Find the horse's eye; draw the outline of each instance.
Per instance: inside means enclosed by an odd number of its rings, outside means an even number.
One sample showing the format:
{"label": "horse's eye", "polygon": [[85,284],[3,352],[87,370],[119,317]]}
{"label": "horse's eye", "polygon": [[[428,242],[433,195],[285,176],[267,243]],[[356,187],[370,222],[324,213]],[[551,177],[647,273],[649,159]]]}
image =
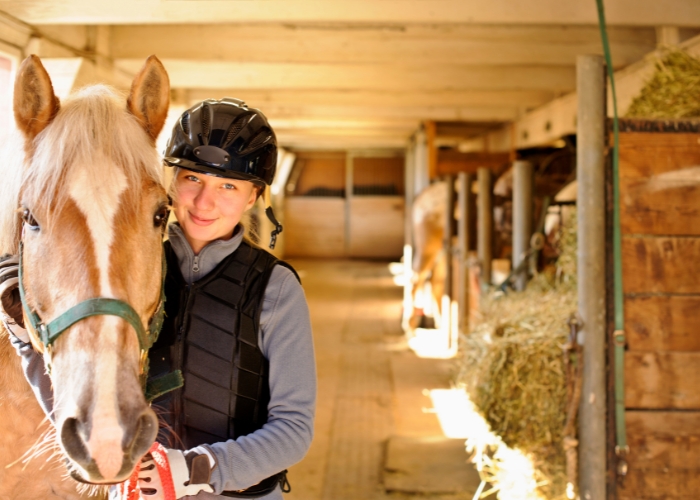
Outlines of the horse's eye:
{"label": "horse's eye", "polygon": [[154,216],[154,227],[161,227],[167,222],[169,211],[167,207],[163,206],[158,209]]}
{"label": "horse's eye", "polygon": [[32,230],[36,231],[40,229],[40,227],[38,223],[34,217],[29,209],[25,208],[22,212],[22,219],[25,224]]}

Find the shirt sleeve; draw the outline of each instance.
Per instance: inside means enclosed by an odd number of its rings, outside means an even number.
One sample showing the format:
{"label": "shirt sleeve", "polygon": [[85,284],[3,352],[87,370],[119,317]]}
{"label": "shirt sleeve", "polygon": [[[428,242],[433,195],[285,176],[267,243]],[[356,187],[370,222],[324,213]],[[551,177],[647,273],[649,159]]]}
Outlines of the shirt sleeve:
{"label": "shirt sleeve", "polygon": [[284,470],[301,460],[308,450],[312,439],[316,397],[316,370],[309,310],[302,287],[289,269],[278,265],[273,270],[265,292],[261,318],[260,346],[264,356],[269,360],[269,370],[270,400],[268,408],[268,422],[260,429],[245,436],[208,446],[215,456],[217,465],[212,472],[211,485],[216,493],[247,488],[266,478]]}
{"label": "shirt sleeve", "polygon": [[10,334],[10,340],[17,353],[21,358],[21,363],[24,374],[37,398],[40,405],[45,413],[53,423],[53,392],[50,378],[46,371],[43,356],[32,348],[32,344],[24,342],[14,335]]}

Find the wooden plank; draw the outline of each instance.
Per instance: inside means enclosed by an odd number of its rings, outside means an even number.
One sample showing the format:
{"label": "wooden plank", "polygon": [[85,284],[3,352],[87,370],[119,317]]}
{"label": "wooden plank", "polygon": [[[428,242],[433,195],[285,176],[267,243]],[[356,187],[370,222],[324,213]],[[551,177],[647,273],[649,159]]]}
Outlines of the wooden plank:
{"label": "wooden plank", "polygon": [[664,293],[683,294],[696,294],[700,292],[700,238],[694,237],[635,237],[623,236],[622,243],[623,279],[625,293],[630,294]]}
{"label": "wooden plank", "polygon": [[[557,91],[562,92],[571,91],[575,86],[575,70],[573,66],[538,66],[516,65],[510,66],[413,64],[409,61],[399,61],[391,65],[365,64],[339,62],[332,64],[244,62],[234,64],[226,61],[196,61],[185,59],[163,59],[163,63],[168,72],[172,87],[220,89],[243,88],[276,89],[287,88],[353,90],[423,90],[472,89],[513,90],[524,89]],[[143,64],[143,59],[115,59],[115,67],[135,75]]]}
{"label": "wooden plank", "polygon": [[404,240],[404,198],[399,196],[353,196],[350,201],[349,254],[354,257],[397,258],[402,255]]}
{"label": "wooden plank", "polygon": [[288,257],[341,257],[345,255],[345,200],[341,198],[287,197],[285,201],[284,221],[285,252]]}
{"label": "wooden plank", "polygon": [[627,411],[626,416],[628,435],[628,442],[631,450],[628,461],[631,469],[662,469],[666,468],[687,469],[700,469],[700,412],[646,411]]}
{"label": "wooden plank", "polygon": [[267,110],[270,106],[295,109],[301,105],[314,107],[319,106],[348,107],[357,106],[373,108],[378,112],[383,108],[437,108],[498,107],[531,107],[544,104],[554,97],[554,93],[546,90],[492,90],[484,89],[464,90],[448,89],[428,93],[417,91],[405,90],[388,92],[380,90],[374,90],[290,89],[286,88],[269,90],[262,90],[254,88],[232,88],[212,90],[208,89],[192,88],[187,91],[188,102],[192,105],[207,98],[236,95],[243,99],[251,106]]}
{"label": "wooden plank", "polygon": [[[172,0],[123,0],[119,2],[96,2],[89,0],[34,0],[30,2],[5,2],[2,9],[27,22],[42,24],[105,24],[253,22],[315,23],[364,23],[389,29],[399,23],[447,23],[524,25],[595,25],[597,21],[595,4],[555,0],[540,0],[522,3],[509,0],[493,0],[484,3],[459,0],[338,0],[331,2],[312,0],[243,0],[233,1],[199,0],[195,3]],[[660,25],[696,27],[700,22],[700,4],[687,0],[619,0],[606,5],[606,19],[611,26],[656,26]]]}
{"label": "wooden plank", "polygon": [[625,401],[626,408],[643,409],[669,409],[700,410],[700,357],[700,352],[648,352],[626,351],[625,356],[625,382],[626,386]]}
{"label": "wooden plank", "polygon": [[620,134],[620,158],[621,228],[623,233],[669,235],[700,235],[700,134],[690,133],[652,133],[634,132]]}
{"label": "wooden plank", "polygon": [[[287,24],[248,24],[230,23],[218,25],[216,30],[197,24],[117,26],[112,27],[112,58],[146,58],[152,53],[164,58],[210,59],[214,60],[324,63],[341,61],[356,63],[393,63],[398,59],[409,57],[415,62],[450,64],[502,64],[571,65],[579,53],[602,53],[599,29],[593,25],[564,28],[548,26],[494,26],[454,25],[449,29],[436,25],[410,25],[397,29],[358,29],[354,26],[339,25],[329,30],[327,26],[294,27]],[[610,27],[612,57],[618,66],[631,65],[656,48],[655,30]],[[210,48],[203,54],[202,45]]]}
{"label": "wooden plank", "polygon": [[628,296],[625,300],[625,325],[629,349],[635,351],[700,351],[700,296]]}
{"label": "wooden plank", "polygon": [[636,469],[630,471],[622,481],[618,482],[617,500],[686,500],[696,498],[700,487],[700,469]]}

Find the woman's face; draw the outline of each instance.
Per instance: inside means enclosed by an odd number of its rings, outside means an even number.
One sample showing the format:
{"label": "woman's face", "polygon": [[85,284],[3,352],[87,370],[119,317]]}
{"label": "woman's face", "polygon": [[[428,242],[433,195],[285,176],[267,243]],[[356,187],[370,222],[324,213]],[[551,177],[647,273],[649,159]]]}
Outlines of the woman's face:
{"label": "woman's face", "polygon": [[174,181],[175,187],[173,204],[174,212],[187,239],[196,255],[210,242],[218,239],[225,240],[231,237],[234,229],[241,219],[242,215],[254,205],[258,194],[254,184],[248,181],[218,177],[180,168]]}

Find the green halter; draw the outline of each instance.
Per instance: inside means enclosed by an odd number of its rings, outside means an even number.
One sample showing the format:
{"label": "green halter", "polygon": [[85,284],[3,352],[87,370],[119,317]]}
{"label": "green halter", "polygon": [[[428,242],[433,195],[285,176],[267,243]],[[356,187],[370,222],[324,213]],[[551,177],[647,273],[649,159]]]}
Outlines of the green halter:
{"label": "green halter", "polygon": [[144,329],[141,318],[131,305],[121,300],[103,297],[88,299],[73,306],[49,323],[45,324],[37,313],[28,306],[23,278],[23,244],[20,242],[19,257],[19,291],[25,314],[32,328],[41,342],[48,351],[57,338],[70,327],[81,320],[92,316],[107,315],[120,317],[129,323],[134,329],[137,335],[141,352],[141,375],[147,399],[151,400],[160,395],[183,385],[182,376],[179,371],[168,374],[153,381],[146,386],[146,379],[148,371],[148,361],[147,352],[157,339],[163,323],[165,312],[165,288],[164,283],[167,270],[167,264],[164,254],[162,260],[162,280],[159,305],[149,321],[148,330]]}

